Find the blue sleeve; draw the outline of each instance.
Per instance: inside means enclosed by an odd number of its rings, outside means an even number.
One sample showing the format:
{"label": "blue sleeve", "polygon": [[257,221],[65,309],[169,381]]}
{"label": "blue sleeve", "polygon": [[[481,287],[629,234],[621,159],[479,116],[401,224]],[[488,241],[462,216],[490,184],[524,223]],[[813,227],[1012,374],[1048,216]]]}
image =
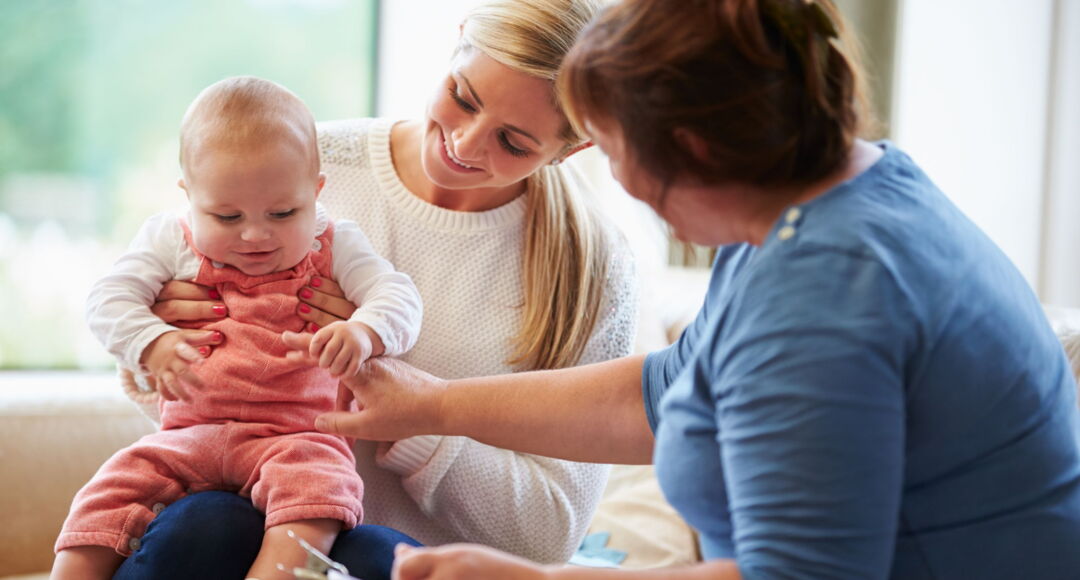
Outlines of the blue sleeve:
{"label": "blue sleeve", "polygon": [[642,388],[647,418],[651,428],[655,433],[659,420],[659,402],[673,381],[682,371],[697,349],[699,338],[711,321],[710,310],[710,303],[716,300],[731,280],[743,267],[752,255],[754,250],[750,245],[733,245],[719,248],[713,266],[705,301],[692,323],[683,332],[678,340],[667,348],[651,353],[647,356],[643,367]]}
{"label": "blue sleeve", "polygon": [[895,545],[902,489],[905,426],[904,363],[918,336],[907,299],[889,273],[876,260],[819,251],[782,261],[784,267],[750,272],[742,294],[734,299],[710,359],[718,439],[739,566],[743,579],[888,578]]}

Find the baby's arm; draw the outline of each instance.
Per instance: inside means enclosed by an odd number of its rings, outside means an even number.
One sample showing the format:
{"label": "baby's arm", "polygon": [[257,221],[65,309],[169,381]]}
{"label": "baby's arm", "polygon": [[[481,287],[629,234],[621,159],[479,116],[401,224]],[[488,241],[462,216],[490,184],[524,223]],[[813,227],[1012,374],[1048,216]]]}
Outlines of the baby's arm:
{"label": "baby's arm", "polygon": [[[174,215],[159,214],[146,221],[125,252],[115,263],[110,272],[93,285],[87,300],[86,317],[90,330],[123,367],[137,369],[144,365],[151,371],[172,369],[174,385],[177,372],[201,358],[197,350],[183,341],[184,331],[165,323],[151,311],[151,307],[165,282],[189,273],[178,271],[178,257],[185,246],[181,229]],[[175,398],[175,393],[159,387],[166,398]],[[186,372],[184,379],[192,378],[194,373]]]}
{"label": "baby's arm", "polygon": [[[416,342],[420,329],[422,314],[422,302],[418,291],[409,276],[395,270],[391,263],[377,254],[356,223],[342,220],[335,223],[334,244],[333,275],[348,300],[359,306],[345,323],[360,323],[352,327],[366,329],[365,334],[372,339],[373,350],[368,356],[383,354],[394,356],[407,352]],[[326,329],[337,326],[331,323]]]}

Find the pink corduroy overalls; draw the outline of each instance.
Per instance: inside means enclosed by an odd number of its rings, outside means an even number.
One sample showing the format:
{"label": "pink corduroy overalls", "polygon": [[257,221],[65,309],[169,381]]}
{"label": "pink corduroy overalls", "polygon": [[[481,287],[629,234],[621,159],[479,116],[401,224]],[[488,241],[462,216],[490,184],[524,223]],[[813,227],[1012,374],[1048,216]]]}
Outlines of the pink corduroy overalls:
{"label": "pink corduroy overalls", "polygon": [[261,276],[248,276],[234,268],[213,263],[195,250],[187,224],[183,224],[187,244],[203,261],[194,282],[216,288],[228,310],[228,318],[190,326],[221,332],[226,339],[196,369],[206,388],[195,392],[192,403],[161,400],[161,429],[112,456],[77,496],[54,549],[88,545],[107,546],[126,556],[139,547],[141,537],[150,521],[166,506],[191,493],[208,490],[228,490],[252,499],[255,506],[266,514],[266,527],[302,520],[327,518],[339,520],[350,529],[362,520],[362,481],[357,473],[351,448],[344,438],[315,432],[314,417],[335,407],[338,383],[326,370],[288,361],[281,335],[283,330],[301,331],[306,323],[297,314],[298,292],[313,275],[331,277],[333,227],[330,223],[306,258],[292,269]]}

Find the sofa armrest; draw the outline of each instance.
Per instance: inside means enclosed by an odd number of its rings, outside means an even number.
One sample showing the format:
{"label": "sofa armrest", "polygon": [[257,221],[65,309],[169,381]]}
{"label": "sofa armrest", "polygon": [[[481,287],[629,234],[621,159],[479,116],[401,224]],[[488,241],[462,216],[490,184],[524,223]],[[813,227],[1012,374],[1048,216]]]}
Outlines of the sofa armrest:
{"label": "sofa armrest", "polygon": [[27,373],[0,373],[0,479],[4,490],[0,500],[0,576],[48,571],[53,561],[53,545],[76,492],[114,452],[153,430],[153,426],[122,393],[118,378],[112,373]]}

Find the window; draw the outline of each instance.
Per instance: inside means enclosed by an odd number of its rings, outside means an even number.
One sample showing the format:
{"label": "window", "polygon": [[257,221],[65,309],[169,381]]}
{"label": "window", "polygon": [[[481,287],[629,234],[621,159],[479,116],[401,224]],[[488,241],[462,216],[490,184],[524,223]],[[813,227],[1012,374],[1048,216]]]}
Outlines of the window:
{"label": "window", "polygon": [[0,368],[89,368],[110,366],[113,360],[87,332],[82,310],[89,286],[109,269],[145,218],[158,211],[184,207],[184,193],[178,188],[177,129],[187,105],[202,88],[226,76],[246,74],[269,78],[290,88],[306,101],[318,120],[371,115],[373,109],[377,0],[282,0],[137,2],[109,0],[37,0],[0,3],[0,234],[0,302],[6,306],[0,331]]}

